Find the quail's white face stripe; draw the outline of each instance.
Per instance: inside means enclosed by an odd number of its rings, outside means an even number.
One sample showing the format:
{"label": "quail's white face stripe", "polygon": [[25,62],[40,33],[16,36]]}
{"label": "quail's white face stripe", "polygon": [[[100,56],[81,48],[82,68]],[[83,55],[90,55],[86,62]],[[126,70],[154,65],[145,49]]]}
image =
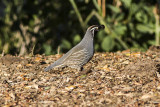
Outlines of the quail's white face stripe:
{"label": "quail's white face stripe", "polygon": [[98,27],[94,27],[91,29],[89,30],[92,31],[96,29],[98,29]]}
{"label": "quail's white face stripe", "polygon": [[92,34],[94,38],[94,33],[95,29],[98,29],[98,27],[94,27],[89,30],[93,33]]}

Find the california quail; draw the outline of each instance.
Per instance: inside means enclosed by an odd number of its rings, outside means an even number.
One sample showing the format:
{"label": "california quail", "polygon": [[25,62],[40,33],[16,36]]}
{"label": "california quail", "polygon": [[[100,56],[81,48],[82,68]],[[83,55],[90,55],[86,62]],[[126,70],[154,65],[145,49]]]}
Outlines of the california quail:
{"label": "california quail", "polygon": [[63,67],[67,66],[73,68],[77,68],[75,69],[81,70],[83,65],[87,63],[92,57],[94,54],[94,43],[93,38],[94,40],[94,36],[100,29],[104,29],[106,27],[103,25],[94,25],[90,26],[87,30],[86,33],[80,43],[75,46],[59,59],[52,64],[43,70],[46,71],[47,71],[53,68],[58,67]]}

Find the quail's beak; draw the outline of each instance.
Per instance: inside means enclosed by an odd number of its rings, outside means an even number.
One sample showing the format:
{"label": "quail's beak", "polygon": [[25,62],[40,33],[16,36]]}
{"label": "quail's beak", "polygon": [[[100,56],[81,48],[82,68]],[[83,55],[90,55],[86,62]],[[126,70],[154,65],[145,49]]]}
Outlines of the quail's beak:
{"label": "quail's beak", "polygon": [[99,25],[96,29],[96,31],[98,31],[105,28],[105,26],[103,25]]}
{"label": "quail's beak", "polygon": [[100,25],[98,28],[98,30],[103,29],[106,27],[104,25]]}

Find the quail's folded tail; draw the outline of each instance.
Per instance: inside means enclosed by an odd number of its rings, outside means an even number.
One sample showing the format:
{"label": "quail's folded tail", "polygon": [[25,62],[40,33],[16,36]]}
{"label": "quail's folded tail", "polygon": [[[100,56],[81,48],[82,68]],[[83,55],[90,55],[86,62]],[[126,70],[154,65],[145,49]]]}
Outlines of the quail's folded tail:
{"label": "quail's folded tail", "polygon": [[59,65],[61,64],[59,64],[55,62],[55,63],[52,64],[44,69],[45,73],[46,72]]}

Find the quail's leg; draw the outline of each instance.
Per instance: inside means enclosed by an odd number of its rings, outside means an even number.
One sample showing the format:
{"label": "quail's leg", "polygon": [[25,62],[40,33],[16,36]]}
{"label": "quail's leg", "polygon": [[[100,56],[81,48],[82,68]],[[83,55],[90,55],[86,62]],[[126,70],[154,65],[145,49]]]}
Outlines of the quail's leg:
{"label": "quail's leg", "polygon": [[81,73],[80,71],[79,75],[82,75],[90,73],[91,71],[92,66],[89,66],[85,69],[82,68]]}
{"label": "quail's leg", "polygon": [[83,70],[83,67],[76,67],[77,71],[79,71],[79,72]]}

